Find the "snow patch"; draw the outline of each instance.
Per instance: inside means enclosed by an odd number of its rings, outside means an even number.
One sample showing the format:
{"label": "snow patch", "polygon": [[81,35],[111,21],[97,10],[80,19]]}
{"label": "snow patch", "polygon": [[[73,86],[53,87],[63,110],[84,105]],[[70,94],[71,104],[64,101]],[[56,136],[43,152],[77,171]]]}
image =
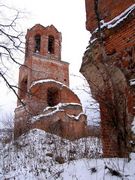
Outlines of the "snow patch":
{"label": "snow patch", "polygon": [[81,108],[81,104],[77,103],[59,103],[59,104],[55,106],[57,107],[58,105],[59,108],[64,107],[71,105],[72,107],[72,105],[75,106],[80,106]]}
{"label": "snow patch", "polygon": [[[19,137],[19,139],[7,145],[4,149],[0,150],[0,179],[2,180],[7,179],[24,180],[76,180],[74,179],[83,180],[122,180],[135,180],[135,153],[131,153],[130,156],[131,159],[128,163],[128,159],[122,158],[101,158],[101,145],[99,139],[90,137],[88,138],[84,138],[74,141],[66,140],[58,136],[47,133],[43,130],[33,129],[28,133]],[[59,159],[57,157],[63,158],[63,164],[61,164],[55,159]]]}
{"label": "snow patch", "polygon": [[16,109],[24,107],[22,106],[24,105],[20,105],[16,107]]}
{"label": "snow patch", "polygon": [[90,44],[92,44],[98,39],[96,38],[92,39],[90,39]]}
{"label": "snow patch", "polygon": [[[84,138],[74,141],[65,140],[58,136],[47,133],[41,130],[33,129],[28,133],[22,136],[17,140],[7,145],[4,149],[0,151],[0,179],[2,180],[7,179],[24,180],[56,180],[56,179],[60,180],[64,179],[65,180],[69,180],[76,179],[75,176],[80,180],[92,179],[90,173],[88,163],[90,163],[90,160],[84,158],[101,157],[101,147],[100,141],[96,138]],[[63,165],[57,161],[58,157],[63,158]],[[92,165],[95,162],[91,161]]]}
{"label": "snow patch", "polygon": [[131,153],[130,156],[131,159],[134,160],[135,160],[135,153]]}
{"label": "snow patch", "polygon": [[130,81],[130,86],[131,86],[135,85],[135,79],[130,79],[129,83]]}
{"label": "snow patch", "polygon": [[131,129],[134,134],[135,134],[135,115],[133,120]]}
{"label": "snow patch", "polygon": [[[126,19],[131,12],[135,9],[135,4],[132,5],[119,15],[115,17],[115,18],[108,22],[104,22],[104,20],[102,20],[100,21],[101,25],[101,29],[103,29],[105,27],[109,29],[110,29],[116,26],[120,23],[125,19]],[[93,32],[92,34],[96,33],[98,30],[98,28],[96,28]]]}

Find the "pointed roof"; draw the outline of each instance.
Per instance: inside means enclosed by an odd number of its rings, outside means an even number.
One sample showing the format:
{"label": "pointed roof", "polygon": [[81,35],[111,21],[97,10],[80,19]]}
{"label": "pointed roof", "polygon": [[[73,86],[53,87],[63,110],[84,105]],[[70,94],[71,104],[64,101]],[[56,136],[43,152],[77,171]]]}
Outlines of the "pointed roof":
{"label": "pointed roof", "polygon": [[49,25],[51,26],[47,26],[46,29],[50,29],[56,31],[54,32],[60,33],[56,28],[54,25]]}
{"label": "pointed roof", "polygon": [[44,29],[46,28],[42,25],[40,24],[36,24],[31,28],[27,30],[30,31],[34,30],[38,28],[39,29],[40,28]]}
{"label": "pointed roof", "polygon": [[55,26],[51,24],[50,26],[44,27],[44,26],[40,24],[36,24],[31,28],[27,30],[30,31],[31,31],[39,29],[48,30],[52,30],[57,33],[60,33]]}

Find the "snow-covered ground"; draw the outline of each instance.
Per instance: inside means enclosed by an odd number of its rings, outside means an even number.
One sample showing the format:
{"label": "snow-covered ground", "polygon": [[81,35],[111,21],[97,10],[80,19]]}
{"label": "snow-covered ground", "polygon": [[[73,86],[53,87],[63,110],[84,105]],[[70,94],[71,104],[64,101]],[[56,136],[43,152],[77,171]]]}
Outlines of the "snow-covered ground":
{"label": "snow-covered ground", "polygon": [[96,138],[83,138],[79,140],[73,141],[66,140],[54,135],[45,132],[45,131],[35,129],[22,136],[17,140],[10,143],[6,145],[4,149],[0,150],[0,180],[10,179],[11,180],[56,180],[54,179],[63,180],[117,180],[121,179],[128,180],[135,180],[135,169],[134,171],[135,163],[135,159],[132,153],[132,159],[129,163],[126,159],[117,159],[119,158],[111,159],[105,159],[101,158],[102,154],[102,150],[100,141]]}

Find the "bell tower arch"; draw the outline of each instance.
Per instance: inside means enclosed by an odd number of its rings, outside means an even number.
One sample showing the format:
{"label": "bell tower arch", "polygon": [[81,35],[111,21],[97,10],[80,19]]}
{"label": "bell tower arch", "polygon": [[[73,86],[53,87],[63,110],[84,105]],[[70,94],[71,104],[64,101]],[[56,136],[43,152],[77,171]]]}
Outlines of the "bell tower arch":
{"label": "bell tower arch", "polygon": [[61,45],[62,39],[61,34],[53,25],[45,27],[39,24],[36,25],[30,29],[27,30],[26,41],[26,54],[29,56],[26,56],[25,60],[27,60],[32,56],[35,54],[38,54],[44,57],[45,58],[50,58],[56,60],[61,60]]}

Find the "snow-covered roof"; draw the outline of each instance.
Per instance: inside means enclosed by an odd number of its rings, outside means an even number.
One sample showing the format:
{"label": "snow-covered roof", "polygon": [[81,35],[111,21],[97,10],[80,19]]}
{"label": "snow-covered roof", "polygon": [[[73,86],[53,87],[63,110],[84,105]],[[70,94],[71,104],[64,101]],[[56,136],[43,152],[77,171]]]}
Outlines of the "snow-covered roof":
{"label": "snow-covered roof", "polygon": [[31,88],[36,85],[39,84],[45,83],[49,83],[52,82],[62,86],[63,87],[67,87],[69,90],[69,87],[62,83],[53,79],[42,79],[40,80],[35,81],[31,84],[30,88]]}
{"label": "snow-covered roof", "polygon": [[[66,85],[61,82],[57,81],[53,79],[41,79],[41,80],[37,80],[37,81],[32,82],[32,84],[31,83],[30,90],[34,86],[38,84],[44,84],[44,83],[54,83],[55,85],[58,85],[58,87],[61,89],[65,87],[68,90],[73,93],[72,94],[74,94],[74,96],[76,96],[77,99],[79,100],[78,96]],[[71,103],[70,103],[71,106]],[[57,86],[56,87],[57,87]],[[72,105],[73,105],[73,104]],[[66,106],[67,106],[67,105]]]}
{"label": "snow-covered roof", "polygon": [[[81,104],[77,103],[60,103],[57,105],[53,107],[55,107],[59,109],[63,107],[66,107],[71,105],[72,106],[81,106]],[[50,106],[50,108],[51,108],[51,107]]]}
{"label": "snow-covered roof", "polygon": [[[114,27],[118,25],[120,23],[125,19],[126,19],[131,12],[135,9],[135,4],[132,5],[120,14],[110,21],[106,22],[103,21],[105,20],[101,20],[100,22],[101,24],[100,28],[101,26],[101,29],[105,28],[105,27],[109,29]],[[98,30],[98,28],[97,28],[91,33],[93,34],[97,32]]]}

